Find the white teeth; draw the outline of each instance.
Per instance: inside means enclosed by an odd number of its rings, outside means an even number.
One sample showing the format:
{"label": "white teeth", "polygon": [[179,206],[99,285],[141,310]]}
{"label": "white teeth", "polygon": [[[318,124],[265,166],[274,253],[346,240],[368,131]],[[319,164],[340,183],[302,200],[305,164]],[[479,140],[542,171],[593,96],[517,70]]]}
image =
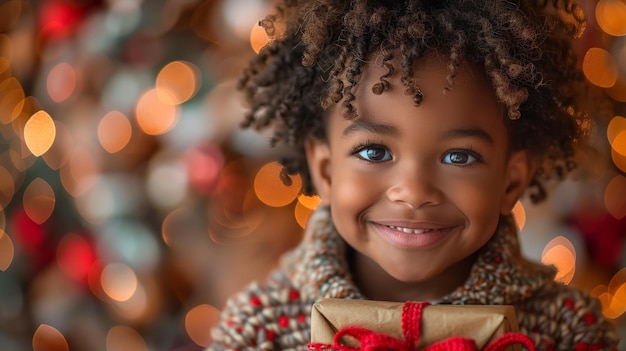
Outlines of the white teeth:
{"label": "white teeth", "polygon": [[405,233],[414,234],[420,234],[434,231],[436,229],[414,229],[389,225],[388,227],[395,230],[401,231]]}

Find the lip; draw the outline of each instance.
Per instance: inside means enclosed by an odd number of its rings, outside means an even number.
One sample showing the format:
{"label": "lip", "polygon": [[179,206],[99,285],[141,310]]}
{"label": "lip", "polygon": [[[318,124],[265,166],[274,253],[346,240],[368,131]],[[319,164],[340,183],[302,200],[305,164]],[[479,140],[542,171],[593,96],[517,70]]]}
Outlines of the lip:
{"label": "lip", "polygon": [[418,223],[396,222],[391,223],[373,222],[373,225],[376,229],[379,235],[386,241],[395,246],[406,248],[422,248],[432,246],[447,238],[452,231],[457,226],[453,225],[445,225],[433,223],[426,223],[422,222]]}

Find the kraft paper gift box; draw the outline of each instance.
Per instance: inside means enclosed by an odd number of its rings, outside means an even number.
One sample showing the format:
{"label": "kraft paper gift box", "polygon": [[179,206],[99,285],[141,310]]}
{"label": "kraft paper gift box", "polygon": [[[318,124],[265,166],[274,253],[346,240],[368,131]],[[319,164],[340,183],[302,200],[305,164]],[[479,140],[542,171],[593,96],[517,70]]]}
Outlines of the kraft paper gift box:
{"label": "kraft paper gift box", "polygon": [[[419,338],[418,349],[452,337],[462,337],[473,339],[480,350],[507,332],[518,332],[518,325],[513,306],[495,305],[428,305],[423,308],[421,322],[421,334]],[[313,305],[311,317],[311,343],[332,344],[335,334],[344,327],[362,327],[398,339],[404,339],[401,323],[404,303],[366,300],[334,299],[323,299]],[[358,342],[345,337],[341,344],[358,347]],[[506,350],[522,350],[520,345],[512,345]]]}

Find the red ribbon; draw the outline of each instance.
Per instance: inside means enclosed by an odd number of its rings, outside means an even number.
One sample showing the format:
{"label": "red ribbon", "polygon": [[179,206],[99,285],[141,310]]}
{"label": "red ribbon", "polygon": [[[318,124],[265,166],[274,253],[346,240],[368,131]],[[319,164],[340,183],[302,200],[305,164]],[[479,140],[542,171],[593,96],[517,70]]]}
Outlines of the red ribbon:
{"label": "red ribbon", "polygon": [[[410,301],[403,304],[402,317],[402,328],[404,336],[404,340],[381,334],[365,328],[351,326],[342,328],[335,334],[332,344],[312,343],[308,345],[308,351],[413,351],[417,350],[421,329],[422,309],[430,303],[424,302],[414,302]],[[524,346],[530,351],[534,351],[535,347],[533,342],[528,336],[518,333],[509,332],[504,334],[485,347],[482,351],[501,351],[512,345],[519,344]],[[476,342],[472,339],[461,337],[452,337],[426,347],[421,351],[479,351]],[[359,341],[360,347],[354,347],[341,344],[341,339],[344,335],[351,337]]]}

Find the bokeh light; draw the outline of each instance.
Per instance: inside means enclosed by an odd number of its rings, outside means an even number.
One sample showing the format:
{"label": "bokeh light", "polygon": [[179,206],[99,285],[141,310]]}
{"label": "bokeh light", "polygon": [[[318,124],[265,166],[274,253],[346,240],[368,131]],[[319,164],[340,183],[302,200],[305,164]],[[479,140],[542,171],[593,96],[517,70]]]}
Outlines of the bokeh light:
{"label": "bokeh light", "polygon": [[158,207],[167,209],[172,208],[183,202],[187,194],[188,184],[188,179],[185,164],[181,161],[177,159],[170,160],[166,159],[161,159],[155,157],[148,172],[146,188],[149,199]]}
{"label": "bokeh light", "polygon": [[615,273],[611,279],[608,286],[604,285],[599,285],[592,289],[590,293],[592,296],[596,297],[600,300],[602,307],[602,311],[605,316],[610,319],[616,319],[622,316],[626,311],[626,268],[623,268]]}
{"label": "bokeh light", "polygon": [[6,168],[0,165],[0,208],[5,208],[7,204],[11,201],[15,193],[15,182],[12,173]]}
{"label": "bokeh light", "polygon": [[184,156],[184,160],[187,166],[187,175],[189,184],[192,189],[201,194],[208,195],[215,188],[220,174],[224,166],[224,155],[218,146],[210,143],[191,148],[187,150]]}
{"label": "bokeh light", "polygon": [[100,121],[97,128],[98,139],[102,147],[109,153],[115,153],[120,151],[126,147],[131,139],[132,135],[132,125],[126,116],[122,113],[118,111],[111,111],[104,115]]}
{"label": "bokeh light", "polygon": [[616,317],[623,315],[626,310],[626,282],[622,282],[614,292],[609,307],[610,309]]}
{"label": "bokeh light", "polygon": [[[7,220],[6,213],[4,210],[0,210],[0,230],[5,229],[6,229],[7,225]],[[1,231],[0,233],[2,233]],[[0,236],[2,236],[1,234]]]}
{"label": "bokeh light", "polygon": [[108,303],[112,301],[105,292],[102,286],[101,281],[101,275],[103,268],[99,261],[96,261],[92,266],[88,273],[87,278],[87,284],[89,287],[89,289],[94,296],[101,301]]}
{"label": "bokeh light", "polygon": [[611,148],[611,159],[613,163],[617,168],[623,172],[626,172],[626,156],[623,155],[617,152],[615,149]]}
{"label": "bokeh light", "polygon": [[8,124],[14,121],[20,114],[24,106],[25,94],[21,85],[15,77],[10,77],[0,81],[0,123],[4,124]]}
{"label": "bokeh light", "polygon": [[42,226],[36,223],[22,210],[22,211],[13,214],[12,223],[13,228],[12,233],[15,241],[23,251],[34,253],[41,249],[48,234]]}
{"label": "bokeh light", "polygon": [[60,331],[50,325],[42,324],[37,329],[34,334],[32,339],[32,343],[33,351],[69,351],[69,346],[66,339]]}
{"label": "bokeh light", "polygon": [[208,304],[201,304],[190,309],[185,316],[185,328],[190,338],[198,345],[204,347],[208,346],[211,343],[212,339],[210,332],[212,327],[216,325],[219,319],[220,310]]}
{"label": "bokeh light", "polygon": [[[611,87],[606,90],[607,94],[613,99],[619,102],[626,102],[626,77],[618,76],[616,83]],[[622,65],[626,65],[626,58],[618,61],[622,63]]]}
{"label": "bokeh light", "polygon": [[14,258],[15,250],[12,240],[9,235],[4,232],[4,230],[0,229],[0,271],[6,271],[10,267],[12,262]]}
{"label": "bokeh light", "polygon": [[41,224],[48,220],[55,207],[56,197],[52,188],[46,181],[40,178],[36,178],[28,185],[23,195],[23,204],[26,214],[30,217],[32,221],[38,224]]}
{"label": "bokeh light", "polygon": [[[150,89],[140,97],[135,110],[136,118],[138,125],[145,134],[152,135],[158,135],[163,134],[170,130],[177,123],[180,113],[178,106],[166,103],[163,102],[156,89]],[[161,94],[167,94],[167,92],[163,92]]]}
{"label": "bokeh light", "polygon": [[518,226],[519,231],[522,231],[525,225],[526,219],[526,215],[525,210],[523,205],[520,201],[516,201],[518,202],[514,205],[512,212],[514,218]]}
{"label": "bokeh light", "polygon": [[626,287],[626,267],[616,272],[613,276],[609,282],[608,287],[608,292],[612,295],[614,299],[617,299],[619,304],[621,304],[623,308],[626,308],[626,295],[624,290]]}
{"label": "bokeh light", "polygon": [[193,97],[199,89],[200,85],[200,77],[199,70],[196,66],[189,62],[183,61],[173,61],[164,66],[158,74],[156,80],[156,93],[161,102],[172,105],[176,105],[184,103]]}
{"label": "bokeh light", "polygon": [[607,185],[605,189],[604,196],[604,200],[605,206],[607,210],[611,215],[617,219],[625,218],[626,214],[626,177],[619,175],[615,175]]}
{"label": "bokeh light", "polygon": [[104,292],[112,299],[116,301],[125,301],[131,298],[137,289],[138,283],[136,274],[131,268],[124,264],[120,263],[112,263],[105,266],[101,274],[101,282]]}
{"label": "bokeh light", "polygon": [[73,67],[68,62],[61,62],[53,67],[48,74],[47,79],[47,90],[50,97],[54,102],[59,103],[68,99],[75,90],[77,81],[77,76]]}
{"label": "bokeh light", "polygon": [[626,130],[622,130],[615,136],[611,144],[612,147],[615,151],[623,156],[626,156]]}
{"label": "bokeh light", "polygon": [[75,197],[83,195],[93,187],[99,174],[99,167],[94,154],[86,148],[78,148],[73,149],[69,161],[60,170],[60,179],[65,190],[71,195]]}
{"label": "bokeh light", "polygon": [[47,165],[54,170],[58,170],[69,161],[74,147],[75,139],[68,127],[61,121],[57,120],[55,123],[56,134],[54,142],[50,148],[42,157]]}
{"label": "bokeh light", "polygon": [[[6,214],[4,210],[0,209],[0,230],[3,230],[6,229]],[[2,236],[2,232],[0,231],[0,236]]]}
{"label": "bokeh light", "polygon": [[254,187],[257,197],[264,203],[273,207],[280,207],[288,205],[295,200],[301,188],[302,183],[299,174],[288,176],[292,184],[285,184],[281,178],[281,174],[283,167],[279,162],[272,162],[266,164],[259,169],[254,179]]}
{"label": "bokeh light", "polygon": [[90,243],[84,236],[73,233],[69,233],[62,238],[57,248],[57,263],[62,271],[71,278],[78,281],[86,281],[88,275],[97,258],[96,257],[95,251]]}
{"label": "bokeh light", "polygon": [[313,211],[312,209],[304,205],[302,202],[298,201],[295,206],[294,211],[294,215],[297,222],[300,226],[301,228],[305,228],[308,221]]}
{"label": "bokeh light", "polygon": [[269,39],[266,32],[264,28],[257,24],[255,24],[252,28],[250,36],[250,43],[253,50],[257,53],[268,43]]}
{"label": "bokeh light", "polygon": [[67,3],[54,1],[52,2],[46,2],[42,4],[38,19],[39,21],[40,30],[39,35],[41,40],[46,41],[48,40],[55,41],[63,39],[69,36],[75,29],[79,22],[82,15],[83,8],[79,6],[73,6]]}
{"label": "bokeh light", "polygon": [[242,40],[247,40],[249,35],[249,26],[253,21],[251,19],[256,20],[260,19],[265,14],[266,8],[264,1],[260,0],[229,0],[221,3],[221,17],[226,25],[230,29]]}
{"label": "bokeh light", "polygon": [[172,242],[172,237],[176,234],[175,229],[180,217],[184,215],[184,209],[178,208],[169,213],[162,222],[161,229],[161,236],[163,241],[166,245],[171,246]]}
{"label": "bokeh light", "polygon": [[552,265],[556,267],[557,271],[555,278],[555,280],[564,284],[569,284],[574,277],[576,265],[576,252],[574,247],[568,239],[562,236],[557,236],[546,245],[541,256],[541,262],[546,265]]}
{"label": "bokeh light", "polygon": [[305,228],[307,222],[312,213],[321,203],[321,199],[317,195],[313,195],[309,196],[301,193],[298,197],[298,201],[294,209],[294,215],[296,220],[300,227]]}
{"label": "bokeh light", "polygon": [[626,118],[619,116],[614,116],[610,121],[607,127],[607,138],[610,144],[612,144],[616,138],[621,132],[626,131]]}
{"label": "bokeh light", "polygon": [[602,30],[608,34],[614,36],[621,36],[626,35],[626,3],[619,0],[599,0],[596,6],[595,14],[597,23]]}
{"label": "bokeh light", "polygon": [[35,113],[26,123],[24,127],[24,140],[31,153],[36,156],[40,156],[46,152],[52,145],[56,136],[56,130],[54,122],[48,113],[42,110]]}
{"label": "bokeh light", "polygon": [[321,201],[320,197],[317,195],[311,195],[311,196],[303,194],[298,195],[298,201],[304,206],[309,209],[314,210],[320,205]]}
{"label": "bokeh light", "polygon": [[139,323],[147,317],[153,317],[155,316],[149,316],[150,307],[158,307],[153,301],[149,301],[147,292],[143,284],[142,285],[139,281],[133,293],[128,299],[120,301],[117,300],[112,302],[114,308],[117,314],[123,319],[134,322]]}
{"label": "bokeh light", "polygon": [[583,72],[588,80],[595,85],[604,88],[610,88],[616,83],[618,72],[617,66],[613,57],[608,51],[602,48],[595,47],[588,49],[583,59]]}

